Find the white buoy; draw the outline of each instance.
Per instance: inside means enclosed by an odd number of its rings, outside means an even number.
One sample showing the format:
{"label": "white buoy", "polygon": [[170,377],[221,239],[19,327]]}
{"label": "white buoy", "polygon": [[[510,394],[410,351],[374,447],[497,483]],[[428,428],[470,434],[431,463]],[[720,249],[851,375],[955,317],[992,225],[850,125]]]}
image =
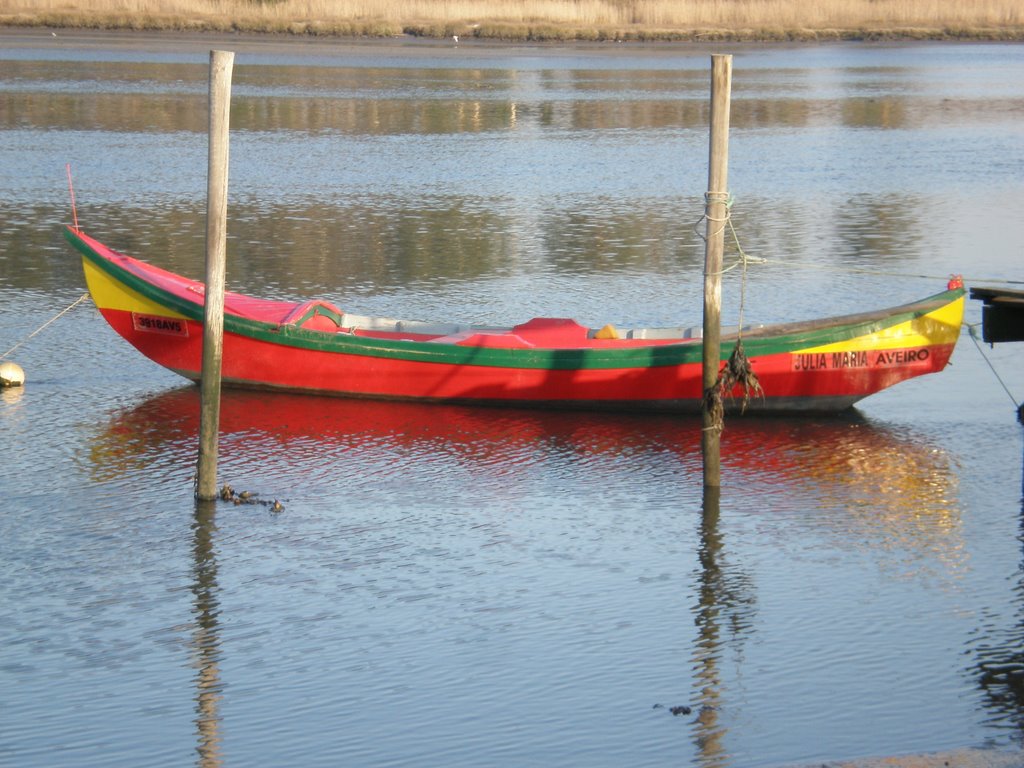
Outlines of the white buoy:
{"label": "white buoy", "polygon": [[23,385],[25,380],[25,375],[23,369],[15,363],[8,361],[4,361],[0,366],[0,386],[5,388],[10,387],[19,387]]}

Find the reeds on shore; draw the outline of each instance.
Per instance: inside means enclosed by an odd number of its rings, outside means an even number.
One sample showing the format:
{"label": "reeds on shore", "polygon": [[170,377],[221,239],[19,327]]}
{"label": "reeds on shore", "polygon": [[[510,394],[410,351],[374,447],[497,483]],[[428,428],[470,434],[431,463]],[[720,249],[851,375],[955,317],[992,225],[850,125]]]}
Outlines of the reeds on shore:
{"label": "reeds on shore", "polygon": [[694,40],[915,39],[938,38],[1024,40],[1024,5],[1018,0],[791,0],[519,0],[0,0],[0,24],[121,29],[238,31],[341,36],[390,36],[407,34],[436,37],[453,36],[529,40]]}

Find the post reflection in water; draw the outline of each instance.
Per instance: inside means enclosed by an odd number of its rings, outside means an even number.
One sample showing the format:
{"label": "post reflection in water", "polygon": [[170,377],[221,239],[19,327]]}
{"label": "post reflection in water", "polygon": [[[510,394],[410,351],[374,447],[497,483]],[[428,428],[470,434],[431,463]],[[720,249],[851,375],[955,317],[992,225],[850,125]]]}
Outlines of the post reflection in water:
{"label": "post reflection in water", "polygon": [[193,529],[193,582],[192,587],[195,618],[192,639],[193,662],[196,668],[195,719],[197,765],[201,768],[214,768],[221,765],[219,705],[222,687],[220,679],[219,663],[221,654],[218,633],[218,617],[219,609],[216,560],[214,542],[216,501],[196,501]]}
{"label": "post reflection in water", "polygon": [[724,698],[720,664],[726,632],[733,635],[738,642],[742,642],[744,629],[751,626],[750,618],[754,610],[755,600],[752,581],[746,575],[728,566],[724,557],[723,536],[719,529],[721,488],[704,487],[698,556],[700,566],[697,577],[698,601],[694,609],[698,636],[694,649],[693,663],[695,679],[697,709],[694,724],[695,742],[701,765],[705,768],[719,768],[728,764],[728,752],[724,744],[727,728],[719,721]]}

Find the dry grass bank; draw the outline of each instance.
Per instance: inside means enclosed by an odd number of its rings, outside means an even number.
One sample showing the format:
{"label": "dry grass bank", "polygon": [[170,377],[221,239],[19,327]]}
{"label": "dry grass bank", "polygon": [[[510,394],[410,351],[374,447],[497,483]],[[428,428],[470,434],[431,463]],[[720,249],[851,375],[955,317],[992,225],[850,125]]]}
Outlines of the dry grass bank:
{"label": "dry grass bank", "polygon": [[755,40],[848,39],[930,39],[934,38],[1024,40],[1024,5],[1018,0],[818,0],[814,4],[803,0],[631,0],[0,0],[0,24],[117,29],[236,31],[345,36],[392,36],[402,34],[533,40],[667,40],[710,39]]}

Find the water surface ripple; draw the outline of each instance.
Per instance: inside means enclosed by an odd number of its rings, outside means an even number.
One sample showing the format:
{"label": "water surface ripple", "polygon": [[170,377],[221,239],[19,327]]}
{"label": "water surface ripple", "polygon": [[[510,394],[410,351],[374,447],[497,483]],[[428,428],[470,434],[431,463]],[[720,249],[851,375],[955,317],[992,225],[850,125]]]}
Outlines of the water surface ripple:
{"label": "water surface ripple", "polygon": [[[196,389],[122,345],[87,301],[15,351],[29,384],[0,393],[0,499],[0,762],[17,766],[260,765],[446,766],[778,766],[971,747],[1019,749],[1024,731],[1021,430],[1006,394],[966,332],[947,371],[874,396],[840,419],[730,419],[723,436],[723,486],[718,500],[702,491],[699,421],[685,418],[430,407],[225,391],[221,413],[220,478],[265,504],[195,503],[192,496],[199,409]],[[325,297],[356,313],[507,324],[538,315],[570,316],[588,324],[659,325],[698,321],[704,246],[697,232],[706,180],[708,48],[238,41],[232,116],[228,287],[287,299]],[[745,47],[735,51],[730,170],[734,224],[745,251],[766,261],[724,277],[725,323],[792,320],[896,304],[940,291],[952,272],[974,283],[1020,279],[1024,153],[1024,55],[1019,45],[860,45]],[[84,277],[59,228],[70,219],[64,164],[72,163],[80,223],[109,245],[194,277],[204,273],[206,49],[183,38],[50,37],[29,31],[6,37],[0,61],[0,352],[15,345],[83,294]],[[1024,360],[1012,344],[982,350],[1012,389],[1024,376]],[[980,323],[980,305],[968,302],[967,322]]]}

